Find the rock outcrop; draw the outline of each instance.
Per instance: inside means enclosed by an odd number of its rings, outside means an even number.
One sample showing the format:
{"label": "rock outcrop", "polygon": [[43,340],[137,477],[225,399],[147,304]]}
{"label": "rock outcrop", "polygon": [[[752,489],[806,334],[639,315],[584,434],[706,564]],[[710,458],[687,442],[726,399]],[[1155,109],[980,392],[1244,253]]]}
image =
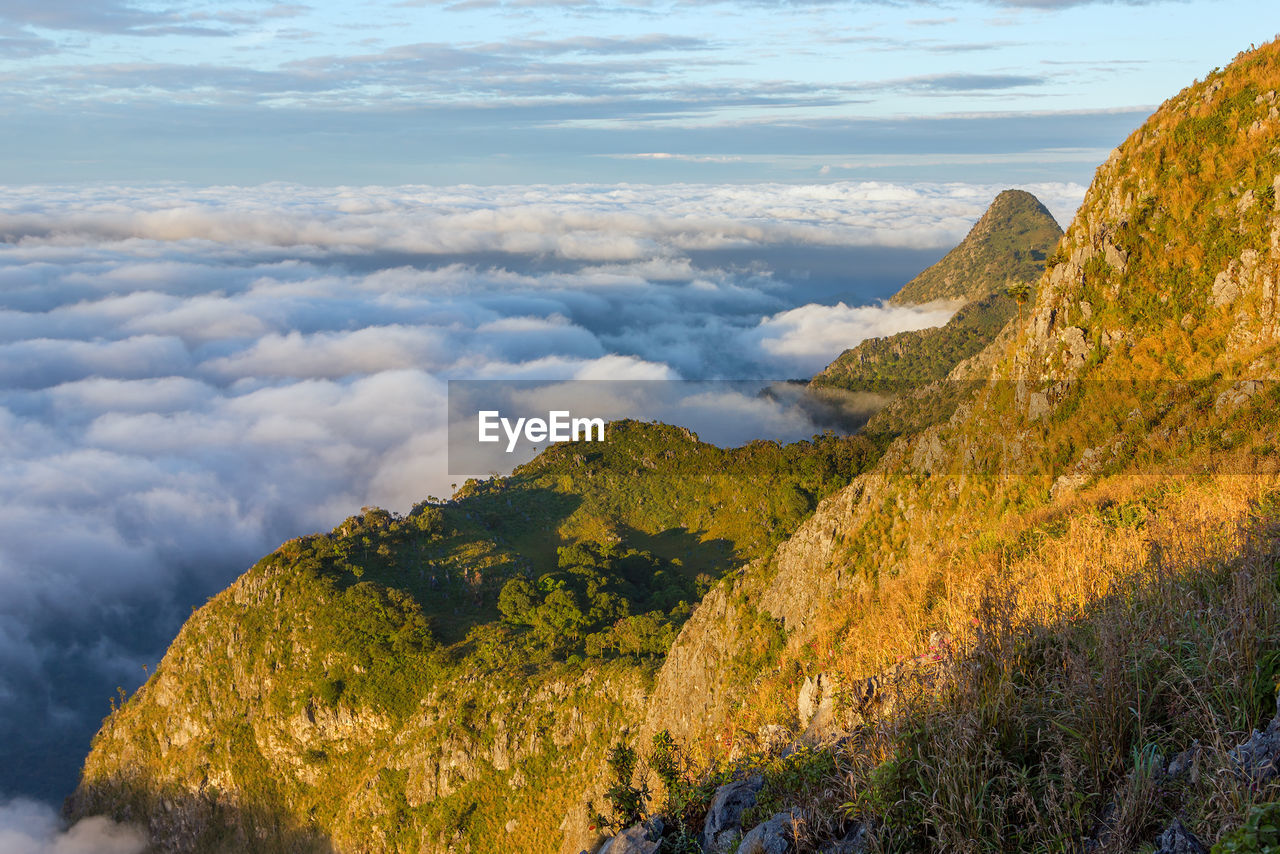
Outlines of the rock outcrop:
{"label": "rock outcrop", "polygon": [[785,811],[776,814],[750,830],[742,839],[737,849],[738,854],[786,854],[793,850],[793,843],[795,838],[794,827],[799,818],[793,811]]}
{"label": "rock outcrop", "polygon": [[607,842],[599,849],[598,854],[656,854],[660,848],[664,824],[660,818],[653,818],[626,829]]}
{"label": "rock outcrop", "polygon": [[743,850],[738,843],[744,837],[741,822],[744,812],[755,805],[757,795],[763,786],[763,777],[755,775],[749,778],[728,783],[717,789],[710,803],[700,839],[701,846],[706,854],[726,854],[734,850]]}
{"label": "rock outcrop", "polygon": [[1210,854],[1209,849],[1176,818],[1160,836],[1155,854]]}

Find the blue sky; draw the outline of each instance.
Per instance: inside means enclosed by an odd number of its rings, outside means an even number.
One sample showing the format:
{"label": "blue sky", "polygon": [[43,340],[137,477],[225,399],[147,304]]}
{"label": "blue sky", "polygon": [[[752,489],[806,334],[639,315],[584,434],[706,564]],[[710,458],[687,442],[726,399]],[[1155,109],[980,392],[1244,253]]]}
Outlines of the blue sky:
{"label": "blue sky", "polygon": [[1080,0],[992,0],[988,2],[715,2],[711,0],[418,0],[312,3],[92,0],[5,0],[0,3],[0,182],[181,180],[207,184],[284,180],[320,184],[893,180],[1087,181],[1095,165],[1159,102],[1248,46],[1272,38],[1280,23],[1270,0],[1129,3]]}

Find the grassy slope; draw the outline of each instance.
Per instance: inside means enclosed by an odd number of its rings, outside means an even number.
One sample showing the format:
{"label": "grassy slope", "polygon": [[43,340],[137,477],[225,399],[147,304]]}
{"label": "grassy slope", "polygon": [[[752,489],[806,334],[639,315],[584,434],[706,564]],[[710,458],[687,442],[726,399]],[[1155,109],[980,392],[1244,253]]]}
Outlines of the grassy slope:
{"label": "grassy slope", "polygon": [[943,326],[899,333],[892,336],[869,339],[846,351],[810,380],[815,387],[830,387],[887,394],[897,394],[944,378],[960,362],[975,355],[989,345],[1010,320],[1017,316],[1017,306],[1013,299],[1001,293],[992,293],[965,305]]}

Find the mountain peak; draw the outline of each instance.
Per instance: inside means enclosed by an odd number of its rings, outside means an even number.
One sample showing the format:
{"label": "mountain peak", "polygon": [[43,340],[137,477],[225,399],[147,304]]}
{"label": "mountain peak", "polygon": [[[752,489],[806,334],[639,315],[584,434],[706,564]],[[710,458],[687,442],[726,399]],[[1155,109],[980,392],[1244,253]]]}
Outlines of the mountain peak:
{"label": "mountain peak", "polygon": [[893,302],[910,304],[943,299],[963,299],[967,303],[943,326],[899,333],[889,337],[868,339],[845,351],[812,379],[815,386],[844,388],[851,391],[898,392],[944,378],[959,363],[979,353],[993,341],[1018,312],[1015,301],[1004,292],[1010,281],[1032,285],[1042,271],[1043,263],[1062,234],[1056,222],[1035,196],[1022,190],[1002,190],[963,241],[937,263],[920,274],[893,297]]}
{"label": "mountain peak", "polygon": [[1035,196],[1023,190],[1008,189],[999,193],[962,242],[939,261],[908,282],[890,301],[896,304],[915,304],[941,300],[959,300],[969,302],[983,298],[1003,288],[1008,281],[1031,282],[1039,276],[1045,261],[1062,234],[1062,230],[1051,214]]}

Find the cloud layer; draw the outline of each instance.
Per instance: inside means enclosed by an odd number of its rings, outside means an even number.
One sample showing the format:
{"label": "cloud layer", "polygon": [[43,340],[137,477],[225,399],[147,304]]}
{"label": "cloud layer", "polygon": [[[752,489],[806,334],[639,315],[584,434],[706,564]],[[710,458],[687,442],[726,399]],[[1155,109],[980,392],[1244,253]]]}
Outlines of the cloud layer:
{"label": "cloud layer", "polygon": [[[253,189],[0,187],[0,534],[0,793],[63,797],[114,687],[138,685],[189,611],[283,539],[331,526],[367,503],[402,510],[429,494],[447,494],[444,403],[448,379],[784,378],[808,375],[863,337],[942,322],[946,310],[889,308],[877,302],[959,240],[1001,187],[961,185],[834,184],[819,186],[612,186],[309,189],[278,184]],[[1064,220],[1084,193],[1078,185],[1031,186]]]}
{"label": "cloud layer", "polygon": [[127,825],[118,824],[106,818],[97,816],[84,819],[64,830],[57,816],[50,807],[27,799],[16,799],[9,802],[0,802],[0,854],[139,854],[146,847],[146,837],[138,828]]}

